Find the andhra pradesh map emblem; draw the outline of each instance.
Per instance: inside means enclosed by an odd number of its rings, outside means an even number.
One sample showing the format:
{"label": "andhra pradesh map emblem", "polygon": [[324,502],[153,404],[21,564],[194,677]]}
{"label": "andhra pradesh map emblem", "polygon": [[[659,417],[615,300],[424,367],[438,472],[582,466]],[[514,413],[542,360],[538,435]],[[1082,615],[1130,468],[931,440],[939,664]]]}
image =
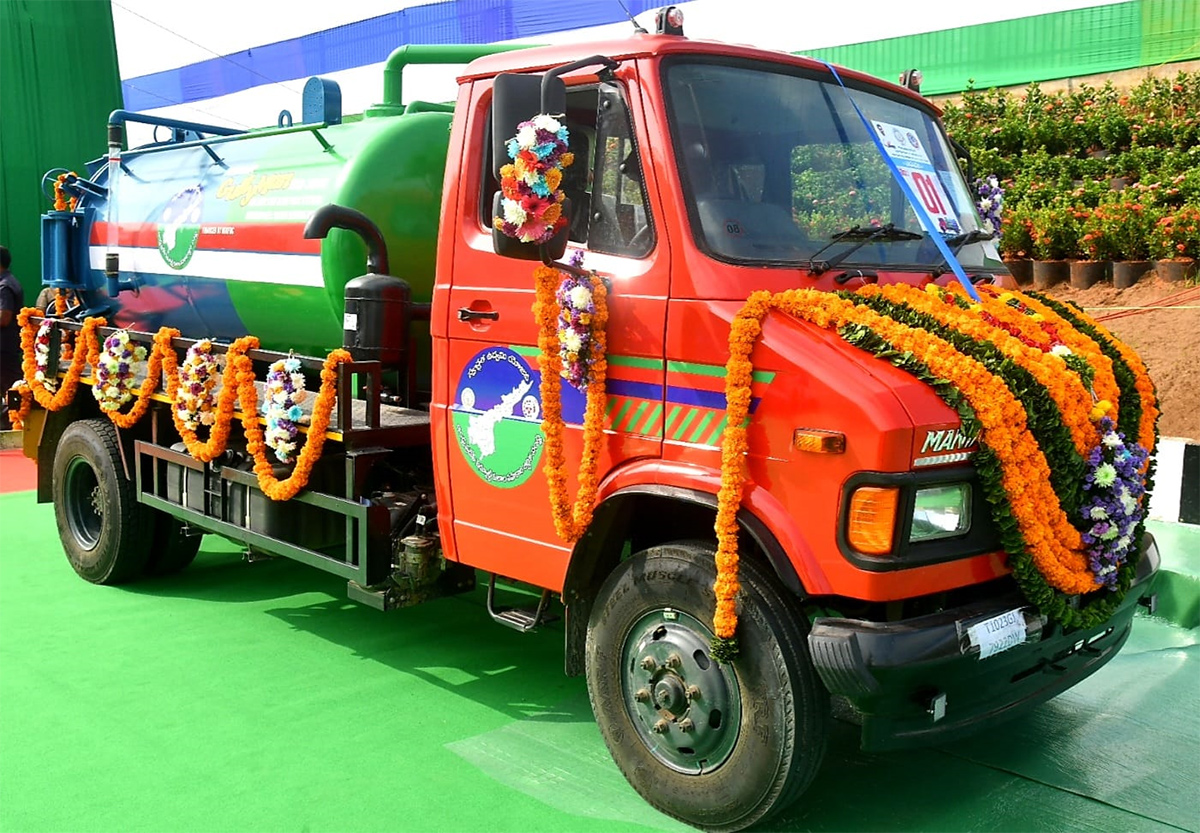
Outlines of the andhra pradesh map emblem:
{"label": "andhra pradesh map emblem", "polygon": [[542,452],[544,439],[540,429],[541,407],[539,396],[540,374],[535,373],[521,356],[506,347],[492,346],[477,353],[465,366],[458,384],[452,412],[452,420],[459,447],[472,469],[487,483],[500,488],[513,488],[527,481],[536,468]]}
{"label": "andhra pradesh map emblem", "polygon": [[173,269],[183,269],[191,259],[196,247],[200,229],[203,201],[203,193],[202,186],[196,185],[183,190],[173,196],[164,208],[157,227],[158,249],[165,262]]}

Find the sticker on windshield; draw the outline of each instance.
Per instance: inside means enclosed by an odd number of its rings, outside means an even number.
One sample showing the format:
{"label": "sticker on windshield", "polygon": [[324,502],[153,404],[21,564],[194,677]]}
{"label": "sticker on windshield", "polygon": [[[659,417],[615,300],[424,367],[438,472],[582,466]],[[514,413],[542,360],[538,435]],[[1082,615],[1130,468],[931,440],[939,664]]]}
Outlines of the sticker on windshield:
{"label": "sticker on windshield", "polygon": [[947,235],[956,235],[962,231],[951,201],[916,132],[910,128],[879,121],[871,121],[884,149],[929,215],[937,231]]}

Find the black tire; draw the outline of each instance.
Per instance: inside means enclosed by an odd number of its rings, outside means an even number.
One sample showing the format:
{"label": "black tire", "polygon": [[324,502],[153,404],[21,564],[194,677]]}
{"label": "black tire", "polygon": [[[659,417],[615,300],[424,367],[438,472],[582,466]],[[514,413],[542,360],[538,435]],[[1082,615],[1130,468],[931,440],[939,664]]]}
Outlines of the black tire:
{"label": "black tire", "polygon": [[154,512],[150,551],[144,570],[147,576],[165,576],[177,573],[187,568],[194,560],[201,544],[202,536],[194,530],[190,530],[185,534],[185,523],[163,511]]}
{"label": "black tire", "polygon": [[125,477],[115,428],[108,419],[90,419],[70,424],[60,438],[54,457],[52,489],[56,521],[63,547],[72,566],[81,577],[92,583],[110,585],[132,580],[140,575],[147,560],[151,539],[150,515],[146,508],[136,501],[134,484]]}
{"label": "black tire", "polygon": [[653,547],[622,563],[606,580],[592,609],[587,636],[587,680],[591,705],[610,753],[630,784],[655,808],[684,822],[712,831],[738,831],[786,807],[803,793],[820,767],[828,741],[829,698],[813,669],[806,642],[808,622],[793,599],[768,570],[745,558],[741,561],[738,639],[741,654],[730,664],[719,664],[709,659],[715,576],[714,549],[699,542],[682,542]]}

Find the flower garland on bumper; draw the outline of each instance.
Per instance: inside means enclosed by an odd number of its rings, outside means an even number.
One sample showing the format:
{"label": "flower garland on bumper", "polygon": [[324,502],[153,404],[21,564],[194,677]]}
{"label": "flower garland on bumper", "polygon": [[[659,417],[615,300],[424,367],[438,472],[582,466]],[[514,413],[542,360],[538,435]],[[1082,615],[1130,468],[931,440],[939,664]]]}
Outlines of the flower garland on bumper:
{"label": "flower garland on bumper", "polygon": [[[1080,385],[1110,371],[1097,361],[1089,373],[1077,363],[1068,362],[1051,337],[1042,338],[1043,354],[999,323],[989,324],[979,310],[937,290],[930,294],[907,286],[867,287],[859,293],[830,294],[810,289],[753,293],[731,323],[726,374],[727,428],[722,447],[722,474],[716,528],[718,537],[714,658],[726,660],[737,654],[737,519],[746,473],[746,431],[753,366],[750,358],[766,317],[773,309],[838,333],[850,343],[868,350],[927,382],[951,406],[963,414],[965,430],[979,428],[981,448],[975,461],[1016,580],[1029,601],[1067,627],[1089,627],[1109,617],[1132,582],[1144,516],[1145,463],[1154,446],[1157,405],[1152,385],[1139,359],[1120,390],[1123,405],[1132,391],[1138,398],[1139,445],[1130,447],[1092,394],[1075,401]],[[1058,425],[1070,429],[1065,454],[1086,457],[1080,499],[1062,500],[1052,484],[1052,468],[1038,438],[1048,436],[1031,421],[1034,400],[1000,368],[1015,365],[1041,384],[1040,398],[1053,403]],[[1099,327],[1072,311],[1050,317],[1037,308],[1049,306],[1018,294],[1018,302],[1046,319],[1090,360],[1100,353],[1133,366],[1132,351],[1115,341],[1105,345]],[[996,313],[1010,300],[990,296],[981,307]]]}

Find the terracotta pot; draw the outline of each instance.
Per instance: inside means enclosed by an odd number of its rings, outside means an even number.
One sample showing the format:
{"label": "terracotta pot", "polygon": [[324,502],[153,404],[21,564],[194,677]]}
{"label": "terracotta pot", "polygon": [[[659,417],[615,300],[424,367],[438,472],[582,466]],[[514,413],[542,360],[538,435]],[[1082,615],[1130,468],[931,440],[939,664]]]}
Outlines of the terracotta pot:
{"label": "terracotta pot", "polygon": [[1016,259],[1012,260],[1005,260],[1004,264],[1019,286],[1020,285],[1028,285],[1032,282],[1032,278],[1033,261],[1028,259]]}
{"label": "terracotta pot", "polygon": [[1172,260],[1159,260],[1154,262],[1155,273],[1160,280],[1171,282],[1177,282],[1196,277],[1200,272],[1200,261],[1192,259],[1174,259]]}
{"label": "terracotta pot", "polygon": [[1068,281],[1070,276],[1070,261],[1062,260],[1055,261],[1034,261],[1032,265],[1032,278],[1034,290],[1045,290],[1057,284]]}
{"label": "terracotta pot", "polygon": [[1077,289],[1086,289],[1097,283],[1108,279],[1111,274],[1111,261],[1071,261],[1070,266],[1070,286]]}
{"label": "terracotta pot", "polygon": [[1150,261],[1114,261],[1113,266],[1113,284],[1115,288],[1120,289],[1131,287],[1135,283],[1140,280],[1151,271],[1152,265]]}

